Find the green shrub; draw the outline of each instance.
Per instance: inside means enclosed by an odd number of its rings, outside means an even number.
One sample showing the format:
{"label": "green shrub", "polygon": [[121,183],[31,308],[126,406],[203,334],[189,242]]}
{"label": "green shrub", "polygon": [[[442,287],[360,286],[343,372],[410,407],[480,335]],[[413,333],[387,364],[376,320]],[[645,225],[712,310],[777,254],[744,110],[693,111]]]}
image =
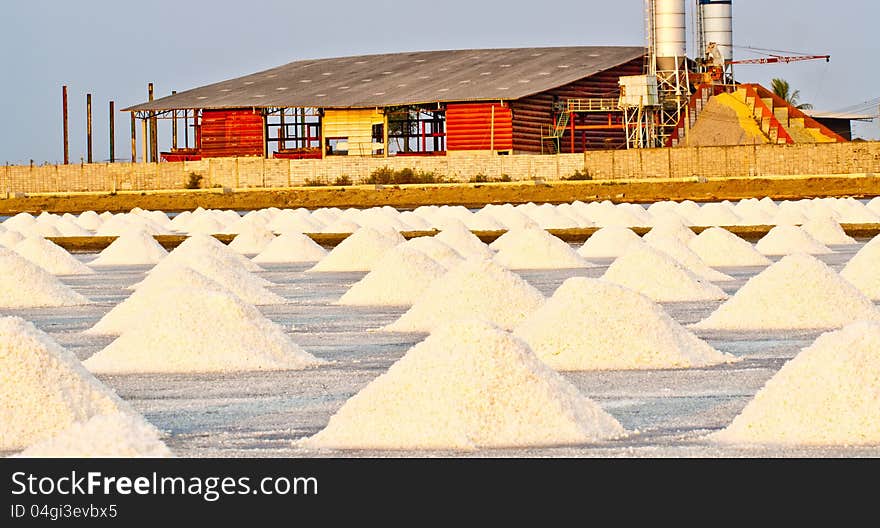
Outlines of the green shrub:
{"label": "green shrub", "polygon": [[327,186],[327,183],[325,181],[318,179],[312,179],[306,178],[304,182],[304,186]]}
{"label": "green shrub", "polygon": [[415,171],[410,168],[404,168],[397,171],[386,166],[378,169],[374,170],[364,182],[365,184],[386,185],[409,184],[420,184],[443,183],[447,182],[446,178],[433,172]]}
{"label": "green shrub", "polygon": [[348,186],[353,184],[352,180],[349,176],[345,175],[344,175],[337,177],[334,181],[333,185],[336,186]]}
{"label": "green shrub", "polygon": [[507,174],[503,174],[499,177],[495,178],[491,178],[482,173],[480,173],[473,177],[469,179],[469,183],[483,183],[506,182],[510,182],[511,178]]}
{"label": "green shrub", "polygon": [[579,181],[592,180],[592,176],[589,173],[589,171],[585,171],[575,170],[575,172],[567,177],[563,177],[563,180],[570,181]]}

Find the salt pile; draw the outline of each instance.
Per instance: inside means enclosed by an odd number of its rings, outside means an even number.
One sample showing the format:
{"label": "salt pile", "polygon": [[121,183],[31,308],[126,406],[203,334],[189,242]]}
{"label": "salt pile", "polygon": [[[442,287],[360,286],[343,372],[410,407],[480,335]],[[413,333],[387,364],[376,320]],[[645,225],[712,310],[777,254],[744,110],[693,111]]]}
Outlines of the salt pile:
{"label": "salt pile", "polygon": [[320,233],[353,233],[363,227],[361,224],[346,218],[341,218],[327,224],[321,229]]}
{"label": "salt pile", "polygon": [[36,222],[35,218],[30,214],[26,212],[20,212],[2,222],[3,228],[19,231],[35,224]]}
{"label": "salt pile", "polygon": [[576,252],[586,258],[613,258],[622,255],[632,247],[644,244],[642,238],[630,229],[622,226],[607,226],[599,229],[592,234]]}
{"label": "salt pile", "polygon": [[57,244],[38,236],[31,236],[21,241],[12,248],[15,252],[54,275],[73,275],[92,274],[96,272],[81,262]]}
{"label": "salt pile", "polygon": [[643,295],[618,285],[598,279],[575,277],[566,280],[546,303],[516,327],[513,334],[526,341],[538,357],[556,370],[602,370],[691,368],[737,361],[734,356],[719,352],[684,328],[667,314],[662,308]]}
{"label": "salt pile", "polygon": [[34,444],[20,453],[15,457],[32,458],[41,457],[60,458],[165,458],[174,456],[161,439],[159,431],[140,417],[123,413],[114,413],[95,416],[85,422],[77,422],[53,437]]}
{"label": "salt pile", "polygon": [[680,220],[666,215],[664,215],[658,218],[651,230],[642,237],[645,242],[650,242],[654,239],[661,239],[673,238],[678,240],[685,245],[689,243],[696,235],[693,230]]}
{"label": "salt pile", "polygon": [[853,238],[848,236],[839,223],[831,217],[822,217],[814,218],[803,224],[802,229],[822,244],[831,245],[838,245],[855,244],[858,242]]}
{"label": "salt pile", "polygon": [[727,202],[719,203],[708,203],[701,206],[697,212],[690,217],[694,225],[701,226],[731,226],[743,224],[743,218],[736,214],[733,207]]}
{"label": "salt pile", "polygon": [[742,444],[848,445],[880,445],[880,357],[877,353],[880,348],[880,323],[860,320],[841,329],[823,334],[784,365],[756,394],[737,417],[724,429],[708,437],[719,442]]}
{"label": "salt pile", "polygon": [[51,437],[78,422],[85,422],[94,416],[119,412],[131,412],[127,404],[86,370],[73,354],[60,346],[49,336],[29,322],[17,317],[1,317],[0,322],[0,450],[18,450]]}
{"label": "salt pile", "polygon": [[439,325],[461,318],[482,317],[505,329],[512,329],[544,302],[543,294],[514,273],[487,259],[468,259],[431,283],[409,310],[396,321],[382,328],[383,331],[398,332],[430,332]]}
{"label": "salt pile", "polygon": [[53,275],[25,258],[10,250],[3,248],[0,252],[0,307],[9,308],[44,307],[70,306],[90,304],[90,300],[75,291],[61,282]]}
{"label": "salt pile", "polygon": [[315,262],[319,261],[327,255],[328,251],[306,235],[298,232],[287,232],[273,239],[257,256],[253,257],[252,261],[259,264]]}
{"label": "salt pile", "polygon": [[369,273],[351,287],[336,303],[342,305],[372,305],[411,306],[431,283],[441,277],[446,271],[445,267],[420,251],[404,243],[386,252]]}
{"label": "salt pile", "polygon": [[449,224],[434,237],[438,240],[445,243],[454,249],[464,257],[467,258],[475,257],[480,258],[491,258],[494,254],[485,243],[484,243],[463,224],[459,222],[454,222]]}
{"label": "salt pile", "polygon": [[256,255],[263,251],[276,237],[272,232],[264,227],[253,225],[244,229],[229,243],[227,247],[232,250],[244,255]]}
{"label": "salt pile", "polygon": [[880,274],[878,270],[880,266],[880,236],[874,238],[862,247],[849,261],[840,272],[841,277],[847,280],[855,286],[863,293],[871,299],[880,300]]}
{"label": "salt pile", "polygon": [[12,248],[20,242],[26,237],[17,231],[11,229],[0,233],[0,245],[8,248]]}
{"label": "salt pile", "polygon": [[649,245],[667,254],[682,265],[686,269],[698,277],[712,281],[730,281],[735,279],[726,274],[713,269],[709,266],[686,245],[680,241],[680,239],[660,235],[650,238]]}
{"label": "salt pile", "polygon": [[[250,272],[258,272],[264,270],[258,264],[238,253],[232,250],[226,245],[213,236],[207,235],[191,235],[174,249],[173,253],[208,253],[235,266]],[[267,280],[264,284],[268,284]]]}
{"label": "salt pile", "polygon": [[265,226],[274,232],[283,234],[290,233],[315,233],[319,232],[324,228],[324,224],[313,218],[307,213],[285,210]]}
{"label": "salt pile", "polygon": [[789,255],[794,253],[823,254],[833,253],[833,251],[807,233],[803,228],[795,225],[777,225],[756,243],[755,249],[765,255]]}
{"label": "salt pile", "polygon": [[403,237],[394,231],[394,236],[386,232],[381,232],[372,228],[367,227],[359,229],[342,241],[321,260],[306,272],[369,271],[386,251],[405,241]]}
{"label": "salt pile", "polygon": [[80,213],[76,219],[76,222],[85,229],[93,232],[97,230],[103,222],[99,215],[94,211],[91,210]]}
{"label": "salt pile", "polygon": [[181,231],[191,235],[201,234],[210,235],[221,233],[227,228],[220,220],[211,215],[204,214],[193,218],[187,222],[180,221],[176,223],[176,227]]}
{"label": "salt pile", "polygon": [[524,342],[491,324],[478,320],[452,324],[439,328],[426,339],[414,346],[385,372],[352,397],[331,417],[327,426],[315,435],[299,441],[299,445],[310,448],[349,449],[373,448],[386,449],[456,449],[469,450],[487,447],[541,446],[591,443],[624,436],[626,432],[620,423],[593,401],[583,395],[568,381],[539,360]]}
{"label": "salt pile", "polygon": [[708,266],[766,266],[772,264],[771,260],[756,250],[751,243],[720,227],[712,227],[703,231],[689,242],[688,247],[704,261]]}
{"label": "salt pile", "polygon": [[578,254],[571,246],[557,237],[540,228],[527,228],[525,229],[515,229],[507,232],[492,243],[489,247],[498,251],[494,258],[496,262],[509,269],[541,269],[580,268],[593,267],[591,263]]}
{"label": "salt pile", "polygon": [[602,278],[639,292],[657,302],[716,300],[728,299],[728,295],[722,289],[708,281],[693,274],[670,256],[647,245],[630,250],[616,259],[608,268]]}
{"label": "salt pile", "polygon": [[[448,269],[462,262],[464,258],[460,253],[445,243],[431,236],[418,236],[410,239],[400,245],[409,247],[426,255],[438,263],[445,268]],[[375,271],[376,266],[372,267]]]}
{"label": "salt pile", "polygon": [[856,320],[865,319],[880,320],[880,313],[869,299],[854,286],[841,277],[825,264],[814,257],[801,253],[787,256],[753,277],[730,299],[719,307],[708,317],[692,326],[701,329],[791,329],[838,328]]}
{"label": "salt pile", "polygon": [[169,254],[152,236],[143,230],[138,229],[125,232],[99,253],[98,257],[90,262],[90,266],[102,266],[147,265],[156,264]]}
{"label": "salt pile", "polygon": [[186,287],[169,287],[150,310],[143,311],[138,326],[128,329],[106,347],[82,363],[92,372],[106,374],[156,372],[226,372],[248,370],[288,370],[301,369],[324,363],[294,344],[281,327],[266,318],[254,307],[227,293],[206,290],[186,291]]}

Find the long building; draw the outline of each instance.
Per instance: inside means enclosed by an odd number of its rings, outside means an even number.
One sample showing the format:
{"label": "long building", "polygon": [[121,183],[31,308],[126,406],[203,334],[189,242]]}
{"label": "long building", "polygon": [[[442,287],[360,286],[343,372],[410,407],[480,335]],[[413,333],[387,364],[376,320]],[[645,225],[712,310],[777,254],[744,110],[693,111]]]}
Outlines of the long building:
{"label": "long building", "polygon": [[482,49],[412,52],[297,61],[261,72],[184,91],[123,109],[142,121],[144,130],[158,119],[173,119],[176,131],[180,123],[184,130],[182,147],[175,132],[173,147],[160,155],[167,160],[252,156],[291,158],[316,158],[339,155],[358,156],[408,156],[453,155],[458,152],[486,151],[501,154],[571,152],[627,147],[624,117],[618,106],[620,77],[644,74],[646,51],[644,47],[584,46],[501,49]]}

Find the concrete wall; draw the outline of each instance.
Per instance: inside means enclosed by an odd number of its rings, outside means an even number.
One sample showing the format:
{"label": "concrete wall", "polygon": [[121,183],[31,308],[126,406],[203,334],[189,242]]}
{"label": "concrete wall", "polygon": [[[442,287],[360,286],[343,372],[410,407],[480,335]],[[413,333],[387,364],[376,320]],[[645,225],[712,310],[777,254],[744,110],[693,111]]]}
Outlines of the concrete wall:
{"label": "concrete wall", "polygon": [[809,145],[771,145],[604,151],[593,151],[583,154],[491,156],[484,152],[457,152],[435,157],[334,157],[323,160],[293,160],[250,158],[217,158],[190,162],[87,164],[0,167],[0,193],[76,192],[93,191],[183,189],[191,175],[201,176],[201,187],[257,188],[298,186],[316,182],[331,184],[339,177],[347,176],[354,183],[360,183],[375,170],[384,167],[429,172],[454,180],[466,181],[480,174],[495,180],[505,175],[512,180],[556,180],[568,177],[577,171],[586,172],[593,179],[697,177],[713,178],[778,175],[880,173],[880,141]]}

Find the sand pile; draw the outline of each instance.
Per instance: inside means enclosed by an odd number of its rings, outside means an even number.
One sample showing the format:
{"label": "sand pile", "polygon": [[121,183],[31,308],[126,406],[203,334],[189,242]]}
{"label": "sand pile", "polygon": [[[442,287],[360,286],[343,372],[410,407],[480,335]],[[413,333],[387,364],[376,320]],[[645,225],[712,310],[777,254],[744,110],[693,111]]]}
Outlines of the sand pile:
{"label": "sand pile", "polygon": [[373,228],[365,227],[357,230],[339,244],[314,266],[306,271],[311,272],[367,271],[371,270],[374,265],[383,255],[386,251],[405,241],[403,237],[395,232],[393,237],[389,232],[381,232]]}
{"label": "sand pile", "polygon": [[149,265],[156,264],[168,255],[168,251],[159,244],[152,235],[140,229],[125,232],[99,253],[97,257],[88,264],[92,266],[120,266]]}
{"label": "sand pile", "polygon": [[92,274],[96,272],[81,262],[57,244],[38,236],[33,236],[24,239],[12,248],[15,252],[54,275],[73,275]]}
{"label": "sand pile", "polygon": [[712,281],[730,281],[735,279],[724,273],[713,269],[709,266],[685,244],[676,238],[661,236],[655,236],[648,241],[649,245],[669,255],[689,271],[698,277]]}
{"label": "sand pile", "polygon": [[483,242],[475,235],[462,222],[451,222],[433,238],[445,243],[454,249],[465,258],[490,258],[495,254],[489,249],[488,245]]}
{"label": "sand pile", "polygon": [[825,264],[814,257],[804,254],[794,254],[785,257],[749,280],[733,297],[719,307],[708,317],[692,326],[701,329],[726,329],[737,330],[746,329],[838,328],[856,320],[865,319],[880,320],[880,313],[869,299],[854,286],[841,277]]}
{"label": "sand pile", "polygon": [[370,272],[348,290],[336,303],[342,305],[370,305],[411,306],[431,283],[445,274],[446,268],[427,255],[405,243],[387,251]]}
{"label": "sand pile", "polygon": [[557,373],[541,362],[523,341],[498,328],[480,320],[453,324],[439,328],[426,339],[413,347],[385,373],[378,377],[347,401],[330,419],[327,427],[315,435],[301,440],[300,445],[313,448],[349,449],[370,448],[395,449],[473,449],[490,447],[541,446],[591,443],[624,436],[627,432],[616,420]]}
{"label": "sand pile", "polygon": [[618,285],[598,279],[575,277],[566,280],[546,303],[515,328],[514,334],[526,341],[538,357],[556,370],[602,370],[691,368],[737,361],[736,357],[719,352],[695,336],[670,317],[662,308],[643,295]]}
{"label": "sand pile", "polygon": [[49,438],[78,422],[84,422],[95,416],[119,412],[133,412],[114,392],[105,386],[84,368],[74,355],[57,344],[52,338],[29,322],[17,317],[1,317],[0,322],[0,450],[18,450]]}
{"label": "sand pile", "polygon": [[505,329],[512,329],[544,302],[544,296],[535,288],[512,272],[487,259],[469,259],[450,270],[426,288],[410,309],[396,321],[382,328],[383,331],[402,332],[429,332],[440,325],[457,319],[473,317],[486,318]]}
{"label": "sand pile", "polygon": [[248,370],[274,370],[301,369],[323,363],[293,342],[281,327],[264,317],[256,308],[229,294],[215,291],[197,290],[185,287],[169,287],[151,308],[142,312],[138,325],[128,329],[106,347],[82,363],[92,372],[105,374],[147,372],[226,372]]}
{"label": "sand pile", "polygon": [[631,250],[616,259],[608,268],[602,278],[639,292],[657,302],[716,300],[728,299],[728,295],[722,289],[705,279],[701,279],[686,269],[670,256],[649,246],[645,245]]}
{"label": "sand pile", "polygon": [[493,259],[501,265],[509,269],[541,269],[582,268],[593,267],[591,263],[578,254],[571,246],[557,237],[540,228],[528,228],[526,229],[515,229],[507,232],[488,246],[492,249],[498,250]]}
{"label": "sand pile", "polygon": [[802,229],[820,243],[827,245],[845,245],[858,243],[855,239],[847,235],[839,223],[831,217],[824,216],[822,217],[815,217],[803,224]]}
{"label": "sand pile", "polygon": [[613,258],[622,255],[632,247],[639,246],[644,244],[642,238],[630,229],[622,226],[607,226],[599,229],[591,235],[577,251],[582,256],[586,258]]}
{"label": "sand pile", "polygon": [[880,274],[878,270],[880,266],[880,237],[875,237],[861,248],[848,262],[841,271],[840,275],[855,286],[864,294],[873,300],[880,300]]}
{"label": "sand pile", "polygon": [[709,266],[766,266],[772,264],[771,260],[756,250],[751,243],[720,227],[712,227],[703,231],[689,243],[688,247],[696,254]]}
{"label": "sand pile", "polygon": [[251,261],[260,264],[285,263],[318,262],[327,255],[327,251],[308,236],[302,233],[289,231],[275,238],[257,255]]}
{"label": "sand pile", "polygon": [[[213,236],[205,235],[193,235],[188,237],[171,252],[174,253],[209,253],[222,260],[227,261],[232,265],[243,269],[250,272],[254,272],[265,271],[259,265],[246,257],[232,250],[226,245]],[[267,281],[263,281],[266,285],[271,284]]]}
{"label": "sand pile", "polygon": [[756,243],[755,249],[765,255],[790,255],[795,253],[820,254],[834,253],[833,251],[810,235],[801,227],[794,225],[777,225]]}
{"label": "sand pile", "polygon": [[11,250],[4,248],[0,250],[0,307],[9,308],[46,307],[69,306],[91,304],[91,301],[64,284],[47,271]]}
{"label": "sand pile", "polygon": [[262,226],[253,225],[244,229],[229,243],[227,247],[232,250],[244,255],[256,255],[263,251],[276,237],[271,231]]}
{"label": "sand pile", "polygon": [[432,236],[420,236],[409,239],[398,247],[403,246],[409,247],[418,251],[426,255],[447,269],[451,268],[460,263],[465,259],[460,253],[444,242]]}
{"label": "sand pile", "polygon": [[819,336],[813,344],[803,349],[774,375],[726,428],[711,435],[711,439],[719,442],[757,444],[837,445],[876,445],[880,442],[880,357],[877,353],[880,348],[880,323],[861,321]]}
{"label": "sand pile", "polygon": [[722,93],[711,97],[701,111],[697,120],[679,144],[679,146],[718,146],[764,144],[769,142],[768,138],[764,135],[747,106],[732,94]]}

